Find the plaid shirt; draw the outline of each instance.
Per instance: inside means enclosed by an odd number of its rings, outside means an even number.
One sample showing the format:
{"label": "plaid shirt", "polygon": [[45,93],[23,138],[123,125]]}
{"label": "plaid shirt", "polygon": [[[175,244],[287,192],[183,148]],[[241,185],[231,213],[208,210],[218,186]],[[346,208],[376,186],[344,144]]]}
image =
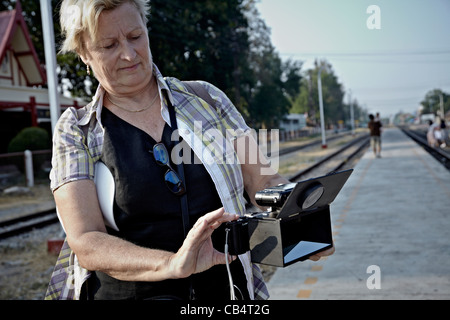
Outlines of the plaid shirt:
{"label": "plaid shirt", "polygon": [[[216,102],[212,107],[202,99],[188,92],[182,82],[173,78],[163,78],[155,64],[154,69],[160,92],[165,89],[168,98],[175,109],[180,136],[187,142],[197,156],[202,161],[213,180],[224,207],[225,211],[241,215],[245,213],[245,201],[243,197],[244,188],[241,168],[233,147],[233,140],[250,132],[243,118],[223,92],[209,83],[201,82]],[[94,166],[101,156],[103,144],[103,127],[101,121],[101,112],[103,104],[104,89],[99,86],[92,102],[82,109],[69,108],[61,116],[56,127],[53,139],[54,143],[53,147],[52,168],[50,175],[52,191],[68,182],[84,179],[94,179]],[[49,284],[45,299],[79,299],[82,285],[92,273],[81,267],[76,256],[65,241],[59,256]],[[239,256],[247,277],[250,296],[255,299],[268,299],[269,295],[259,268],[250,262],[249,253]],[[170,124],[170,118],[166,100],[162,99],[162,115],[165,121]]]}

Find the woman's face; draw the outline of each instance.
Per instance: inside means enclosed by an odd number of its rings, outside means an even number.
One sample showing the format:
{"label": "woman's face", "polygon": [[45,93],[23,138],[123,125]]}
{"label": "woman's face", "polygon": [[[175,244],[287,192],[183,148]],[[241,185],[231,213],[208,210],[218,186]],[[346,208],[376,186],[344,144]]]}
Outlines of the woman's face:
{"label": "woman's face", "polygon": [[108,92],[118,95],[125,95],[134,93],[142,89],[149,84],[152,76],[152,59],[149,44],[147,30],[137,9],[132,3],[127,2],[113,10],[102,11],[98,19],[98,34],[97,39],[92,39],[86,35],[84,38],[85,42],[84,51],[80,56],[85,64],[89,65],[94,72],[95,76],[100,83]]}

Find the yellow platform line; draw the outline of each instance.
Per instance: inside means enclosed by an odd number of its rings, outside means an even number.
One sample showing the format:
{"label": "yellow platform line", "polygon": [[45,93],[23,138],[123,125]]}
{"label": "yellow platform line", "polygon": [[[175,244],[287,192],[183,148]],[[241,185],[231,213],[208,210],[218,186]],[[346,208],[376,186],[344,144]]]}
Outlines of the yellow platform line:
{"label": "yellow platform line", "polygon": [[[340,229],[346,217],[346,213],[351,209],[353,202],[356,197],[357,193],[358,193],[363,180],[369,168],[373,161],[369,161],[369,162],[363,170],[363,172],[356,185],[338,219],[337,218],[336,222],[340,223],[333,225],[333,229]],[[297,294],[297,298],[306,299],[310,298],[313,289],[300,289]],[[313,285],[318,282],[318,277],[308,277],[304,282],[305,285]],[[314,265],[311,267],[311,271],[317,272],[323,270],[323,265]],[[333,232],[333,237],[339,234],[338,230]],[[321,260],[322,261],[329,257],[323,257]]]}

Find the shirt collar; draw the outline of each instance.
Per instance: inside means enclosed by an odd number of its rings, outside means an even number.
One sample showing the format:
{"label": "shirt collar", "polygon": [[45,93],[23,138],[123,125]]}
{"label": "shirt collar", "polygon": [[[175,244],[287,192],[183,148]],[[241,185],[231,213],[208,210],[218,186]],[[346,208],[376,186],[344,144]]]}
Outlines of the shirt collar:
{"label": "shirt collar", "polygon": [[[91,102],[86,106],[87,110],[86,114],[79,120],[78,125],[82,126],[88,124],[95,114],[96,119],[102,127],[101,118],[101,113],[103,106],[103,100],[106,90],[99,84],[95,94],[93,97]],[[157,64],[153,64],[153,74],[155,75],[157,82],[160,96],[163,97],[162,90],[166,91],[168,98],[173,106],[175,102],[172,93],[166,81],[156,65]],[[166,107],[164,103],[161,104],[161,110]],[[162,98],[161,101],[165,101]]]}

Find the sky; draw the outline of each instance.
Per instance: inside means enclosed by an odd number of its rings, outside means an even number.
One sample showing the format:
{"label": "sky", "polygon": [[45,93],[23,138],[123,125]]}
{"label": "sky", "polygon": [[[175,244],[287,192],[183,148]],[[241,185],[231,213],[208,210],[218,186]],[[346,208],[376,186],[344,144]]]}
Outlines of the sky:
{"label": "sky", "polygon": [[[290,59],[303,61],[302,71],[312,68],[315,59],[325,59],[330,63],[346,94],[344,98],[346,103],[352,98],[371,113],[380,112],[382,117],[392,116],[400,111],[413,113],[417,111],[427,92],[434,89],[440,89],[450,95],[450,0],[259,0],[257,7],[263,20],[270,29],[272,42],[282,59]],[[367,11],[372,4],[378,7],[379,14],[374,10]]]}

